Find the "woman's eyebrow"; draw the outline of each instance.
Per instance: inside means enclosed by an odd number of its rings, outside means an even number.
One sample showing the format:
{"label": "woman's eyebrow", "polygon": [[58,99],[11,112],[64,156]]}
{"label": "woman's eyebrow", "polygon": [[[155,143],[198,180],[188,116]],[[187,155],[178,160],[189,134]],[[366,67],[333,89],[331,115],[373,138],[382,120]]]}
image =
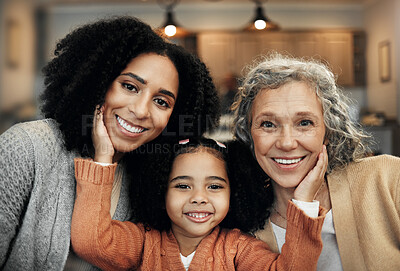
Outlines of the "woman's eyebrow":
{"label": "woman's eyebrow", "polygon": [[174,94],[172,92],[165,89],[161,89],[159,92],[162,94],[169,96],[175,100],[176,100],[176,98]]}
{"label": "woman's eyebrow", "polygon": [[[128,76],[132,78],[137,80],[138,81],[143,84],[147,84],[147,81],[142,78],[139,76],[130,72],[126,72],[128,73],[123,73],[120,75]],[[172,92],[165,89],[161,89],[159,92],[162,94],[169,96],[175,100],[176,100],[176,98],[174,94]]]}
{"label": "woman's eyebrow", "polygon": [[296,116],[305,117],[311,117],[316,118],[317,116],[314,112],[308,111],[304,111],[302,112],[298,112],[297,111]]}
{"label": "woman's eyebrow", "polygon": [[121,75],[129,76],[130,77],[137,80],[141,83],[143,84],[147,84],[147,81],[142,78],[139,76],[130,72],[126,72],[128,73],[122,73]]}

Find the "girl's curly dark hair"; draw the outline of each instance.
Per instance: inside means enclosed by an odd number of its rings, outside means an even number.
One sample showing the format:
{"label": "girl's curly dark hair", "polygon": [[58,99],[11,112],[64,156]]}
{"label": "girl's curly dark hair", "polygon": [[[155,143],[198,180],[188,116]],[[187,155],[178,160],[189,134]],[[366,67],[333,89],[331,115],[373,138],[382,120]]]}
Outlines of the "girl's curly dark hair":
{"label": "girl's curly dark hair", "polygon": [[225,161],[231,190],[230,209],[225,219],[221,222],[220,226],[226,228],[238,228],[246,232],[252,232],[258,229],[262,229],[266,220],[269,215],[268,207],[272,205],[273,197],[272,190],[267,188],[266,182],[267,177],[253,157],[247,145],[237,141],[225,142],[226,148],[221,148],[214,140],[202,138],[190,138],[188,143],[183,145],[175,144],[164,144],[156,150],[151,151],[147,150],[144,154],[140,156],[141,163],[131,163],[130,171],[136,173],[133,177],[136,184],[131,186],[131,203],[136,223],[142,223],[149,228],[153,228],[161,231],[170,229],[171,224],[165,208],[165,195],[167,190],[169,174],[174,160],[179,154],[196,152],[202,146],[209,149],[211,154],[216,155],[216,157]]}
{"label": "girl's curly dark hair", "polygon": [[217,125],[219,114],[219,101],[213,82],[205,65],[196,57],[186,51],[179,46],[169,43],[155,33],[150,26],[135,18],[125,16],[101,20],[78,28],[59,41],[54,52],[55,56],[43,69],[46,88],[42,96],[43,103],[42,110],[45,117],[55,119],[59,124],[68,150],[76,150],[83,156],[90,156],[92,149],[91,129],[93,113],[97,105],[104,103],[105,95],[110,85],[133,58],[144,53],[155,53],[159,55],[166,56],[173,62],[179,74],[179,84],[178,97],[168,125],[163,134],[167,135],[184,137],[183,133],[202,134],[208,127],[212,128]]}

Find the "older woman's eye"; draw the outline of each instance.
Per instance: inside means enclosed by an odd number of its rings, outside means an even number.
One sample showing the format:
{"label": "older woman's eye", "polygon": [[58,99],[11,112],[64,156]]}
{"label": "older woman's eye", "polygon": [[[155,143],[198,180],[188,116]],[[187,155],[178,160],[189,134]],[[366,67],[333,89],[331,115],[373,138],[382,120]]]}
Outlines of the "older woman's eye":
{"label": "older woman's eye", "polygon": [[275,126],[272,122],[268,121],[264,121],[261,123],[261,127],[268,128],[274,128]]}
{"label": "older woman's eye", "polygon": [[310,126],[314,124],[311,120],[301,120],[299,124],[301,126]]}
{"label": "older woman's eye", "polygon": [[138,91],[137,87],[131,84],[127,83],[123,83],[120,85],[124,86],[122,87],[130,91],[136,92]]}

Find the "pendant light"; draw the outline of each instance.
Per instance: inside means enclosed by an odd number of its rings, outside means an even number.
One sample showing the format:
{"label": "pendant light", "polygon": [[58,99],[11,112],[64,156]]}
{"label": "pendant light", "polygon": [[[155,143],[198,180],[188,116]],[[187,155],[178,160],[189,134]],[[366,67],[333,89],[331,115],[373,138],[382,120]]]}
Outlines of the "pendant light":
{"label": "pendant light", "polygon": [[258,0],[252,0],[256,5],[255,15],[254,17],[251,21],[244,29],[246,31],[263,31],[261,30],[268,31],[275,31],[280,29],[278,25],[270,20],[264,13],[264,11],[262,5],[262,1]]}
{"label": "pendant light", "polygon": [[159,5],[163,7],[166,11],[166,19],[163,25],[158,30],[158,32],[162,35],[167,37],[168,38],[178,38],[188,36],[189,32],[177,24],[174,18],[173,8],[178,4],[179,0],[158,0]]}

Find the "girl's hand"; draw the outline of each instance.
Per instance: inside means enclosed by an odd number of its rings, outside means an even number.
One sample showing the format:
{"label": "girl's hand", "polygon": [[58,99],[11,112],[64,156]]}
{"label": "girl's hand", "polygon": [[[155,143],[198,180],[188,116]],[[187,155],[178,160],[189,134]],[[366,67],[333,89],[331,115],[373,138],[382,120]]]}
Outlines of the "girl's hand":
{"label": "girl's hand", "polygon": [[99,106],[95,109],[93,121],[92,139],[95,150],[95,154],[94,159],[95,162],[108,163],[112,163],[113,158],[114,154],[114,148],[111,141],[104,123],[103,117],[103,113],[104,107],[99,108]]}
{"label": "girl's hand", "polygon": [[326,173],[328,162],[328,157],[326,147],[324,144],[321,152],[318,157],[318,160],[314,168],[310,170],[310,171],[306,176],[300,183],[294,192],[294,199],[309,202],[313,201],[317,193],[324,181],[325,171]]}

